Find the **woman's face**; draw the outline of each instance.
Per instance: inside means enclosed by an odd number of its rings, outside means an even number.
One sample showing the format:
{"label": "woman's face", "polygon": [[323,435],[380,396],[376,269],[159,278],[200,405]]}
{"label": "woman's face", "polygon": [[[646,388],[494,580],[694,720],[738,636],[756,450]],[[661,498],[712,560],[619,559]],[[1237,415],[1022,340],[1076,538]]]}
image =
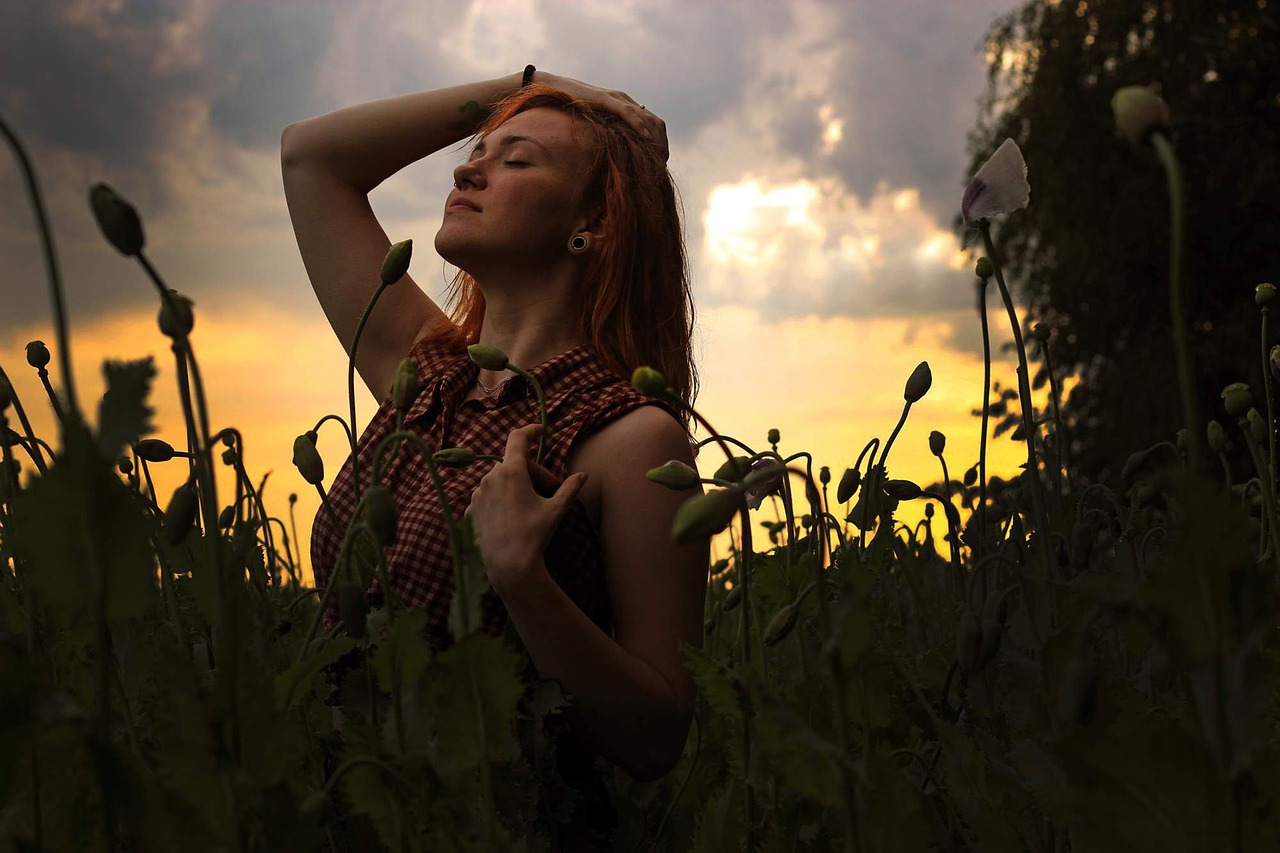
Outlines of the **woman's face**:
{"label": "woman's face", "polygon": [[434,238],[436,250],[445,260],[477,277],[490,269],[543,268],[568,258],[567,242],[572,235],[587,225],[580,201],[593,156],[579,140],[587,137],[585,132],[574,133],[576,119],[554,109],[535,108],[516,115],[481,139],[467,161],[454,169],[456,187],[447,198],[442,225]]}

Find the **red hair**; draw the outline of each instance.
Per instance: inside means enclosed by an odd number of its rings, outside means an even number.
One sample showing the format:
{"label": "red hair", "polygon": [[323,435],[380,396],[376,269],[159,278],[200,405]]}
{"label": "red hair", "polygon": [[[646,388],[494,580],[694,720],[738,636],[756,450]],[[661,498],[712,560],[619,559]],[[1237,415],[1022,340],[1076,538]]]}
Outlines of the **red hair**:
{"label": "red hair", "polygon": [[[497,103],[476,133],[482,137],[519,113],[534,108],[551,108],[581,120],[595,155],[583,197],[585,209],[600,212],[606,237],[587,255],[574,303],[582,307],[574,319],[579,333],[608,367],[629,380],[634,367],[648,366],[660,371],[679,399],[692,406],[698,383],[691,347],[693,308],[679,204],[673,181],[656,147],[614,114],[604,112],[546,84],[530,84]],[[473,277],[460,269],[447,289],[447,305],[456,329],[444,335],[459,346],[478,342],[486,303]],[[682,412],[682,422],[688,430],[689,415]]]}

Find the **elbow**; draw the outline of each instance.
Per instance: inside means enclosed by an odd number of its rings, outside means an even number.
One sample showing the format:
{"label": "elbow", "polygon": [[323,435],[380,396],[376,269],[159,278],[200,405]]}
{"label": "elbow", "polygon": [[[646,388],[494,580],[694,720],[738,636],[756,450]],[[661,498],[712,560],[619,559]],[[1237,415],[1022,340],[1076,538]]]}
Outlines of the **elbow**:
{"label": "elbow", "polygon": [[304,157],[305,135],[305,120],[287,125],[282,132],[280,146],[281,165],[284,170],[298,164]]}
{"label": "elbow", "polygon": [[635,754],[623,765],[623,769],[637,782],[648,783],[657,781],[665,776],[675,768],[683,755],[691,725],[692,713],[677,715],[648,743],[648,747],[641,753]]}

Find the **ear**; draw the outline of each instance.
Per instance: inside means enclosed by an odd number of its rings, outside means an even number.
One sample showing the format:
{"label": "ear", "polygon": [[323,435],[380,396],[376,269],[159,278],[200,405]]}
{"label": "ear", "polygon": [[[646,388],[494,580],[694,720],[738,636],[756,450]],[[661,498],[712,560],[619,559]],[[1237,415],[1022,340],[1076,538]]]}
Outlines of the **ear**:
{"label": "ear", "polygon": [[593,243],[608,240],[608,229],[603,208],[598,208],[580,219],[574,233],[584,232],[589,234]]}

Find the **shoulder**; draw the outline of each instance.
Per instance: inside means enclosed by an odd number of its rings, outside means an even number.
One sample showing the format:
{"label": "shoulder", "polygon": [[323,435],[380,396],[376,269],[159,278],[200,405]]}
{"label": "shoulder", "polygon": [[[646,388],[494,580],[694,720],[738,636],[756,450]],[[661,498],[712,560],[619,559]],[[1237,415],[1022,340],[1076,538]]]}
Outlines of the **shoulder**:
{"label": "shoulder", "polygon": [[580,442],[577,455],[583,466],[594,463],[602,467],[616,467],[619,463],[649,461],[661,456],[651,467],[660,465],[673,458],[693,465],[693,455],[689,436],[684,427],[674,415],[656,402],[639,401],[630,409],[603,424]]}

